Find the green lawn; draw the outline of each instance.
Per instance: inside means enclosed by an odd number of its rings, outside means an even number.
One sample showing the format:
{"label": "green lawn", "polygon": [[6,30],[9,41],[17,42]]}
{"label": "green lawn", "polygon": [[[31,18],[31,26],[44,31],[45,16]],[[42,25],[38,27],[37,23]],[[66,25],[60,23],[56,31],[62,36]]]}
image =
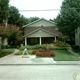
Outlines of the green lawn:
{"label": "green lawn", "polygon": [[[23,54],[23,50],[21,50],[14,55],[22,55]],[[32,54],[32,50],[28,50],[28,53],[31,54]],[[25,54],[26,56],[26,53]]]}
{"label": "green lawn", "polygon": [[2,49],[0,53],[0,57],[3,57],[12,53],[13,51],[14,53],[14,49]]}
{"label": "green lawn", "polygon": [[54,50],[56,54],[56,55],[57,56],[53,57],[55,61],[79,61],[80,59],[79,57],[78,59],[78,57],[73,55],[69,52],[66,50]]}

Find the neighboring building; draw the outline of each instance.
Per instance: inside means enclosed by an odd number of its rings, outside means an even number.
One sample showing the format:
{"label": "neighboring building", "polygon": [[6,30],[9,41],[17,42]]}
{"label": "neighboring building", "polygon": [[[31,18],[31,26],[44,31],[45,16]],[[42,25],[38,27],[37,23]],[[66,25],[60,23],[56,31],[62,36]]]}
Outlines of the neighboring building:
{"label": "neighboring building", "polygon": [[38,20],[33,22],[22,27],[24,27],[24,33],[25,43],[25,47],[26,45],[30,45],[41,44],[39,45],[43,44],[52,43],[55,41],[55,43],[58,36],[59,36],[60,32],[58,32],[58,28],[56,27],[55,23],[52,22],[44,19],[40,19]]}
{"label": "neighboring building", "polygon": [[80,46],[80,27],[78,27],[75,31],[75,45],[76,45]]}

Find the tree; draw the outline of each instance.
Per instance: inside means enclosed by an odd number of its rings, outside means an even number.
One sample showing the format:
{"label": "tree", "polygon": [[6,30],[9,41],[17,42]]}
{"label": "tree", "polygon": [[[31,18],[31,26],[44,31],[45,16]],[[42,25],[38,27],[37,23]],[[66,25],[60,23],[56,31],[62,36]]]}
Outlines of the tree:
{"label": "tree", "polygon": [[[4,37],[8,38],[9,44],[10,45],[14,46],[20,44],[23,38],[22,36],[22,32],[18,26],[10,25],[8,25],[5,29],[5,26],[1,25],[0,28],[0,35],[2,38],[6,38]],[[1,32],[1,30],[2,30],[2,31]]]}
{"label": "tree", "polygon": [[9,11],[8,22],[10,24],[17,25],[18,27],[18,21],[20,17],[20,15],[19,11],[16,7],[12,6],[9,7]]}
{"label": "tree", "polygon": [[29,23],[33,22],[41,18],[37,17],[30,17],[28,21],[29,21]]}
{"label": "tree", "polygon": [[63,34],[69,36],[70,41],[74,41],[75,31],[76,28],[80,26],[80,0],[64,0],[61,7],[60,13],[55,20],[56,24],[57,22],[57,27],[58,25],[60,32],[61,30]]}
{"label": "tree", "polygon": [[11,24],[16,25],[20,27],[21,30],[22,28],[22,26],[28,24],[29,23],[29,19],[20,14],[18,9],[14,6],[10,6],[9,8],[9,12],[8,23]]}
{"label": "tree", "polygon": [[8,12],[9,8],[9,0],[0,0],[0,24],[2,24],[4,19],[5,21],[8,17],[9,10]]}

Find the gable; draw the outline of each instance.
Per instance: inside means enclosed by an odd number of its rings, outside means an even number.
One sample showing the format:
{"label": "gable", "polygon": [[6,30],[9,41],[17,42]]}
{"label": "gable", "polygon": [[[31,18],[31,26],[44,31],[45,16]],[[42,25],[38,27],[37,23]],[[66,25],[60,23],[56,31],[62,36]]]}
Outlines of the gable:
{"label": "gable", "polygon": [[43,29],[40,29],[39,27],[39,29],[30,33],[24,36],[31,37],[52,37],[57,36],[57,35],[50,32]]}
{"label": "gable", "polygon": [[24,26],[22,27],[37,27],[46,26],[44,27],[49,26],[55,26],[55,23],[52,22],[44,19],[40,19],[40,20],[35,21],[31,23]]}

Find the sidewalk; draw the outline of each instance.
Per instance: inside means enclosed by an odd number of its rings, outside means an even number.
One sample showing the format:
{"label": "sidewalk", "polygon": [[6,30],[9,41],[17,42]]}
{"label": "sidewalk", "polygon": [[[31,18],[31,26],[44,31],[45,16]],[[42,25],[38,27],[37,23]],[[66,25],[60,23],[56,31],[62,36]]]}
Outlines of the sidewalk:
{"label": "sidewalk", "polygon": [[80,61],[54,61],[54,59],[49,57],[45,58],[38,58],[34,55],[24,55],[22,58],[22,55],[17,55],[19,56],[14,55],[15,53],[19,51],[20,50],[15,49],[15,50],[16,51],[11,54],[2,58],[0,58],[0,65],[80,65]]}

